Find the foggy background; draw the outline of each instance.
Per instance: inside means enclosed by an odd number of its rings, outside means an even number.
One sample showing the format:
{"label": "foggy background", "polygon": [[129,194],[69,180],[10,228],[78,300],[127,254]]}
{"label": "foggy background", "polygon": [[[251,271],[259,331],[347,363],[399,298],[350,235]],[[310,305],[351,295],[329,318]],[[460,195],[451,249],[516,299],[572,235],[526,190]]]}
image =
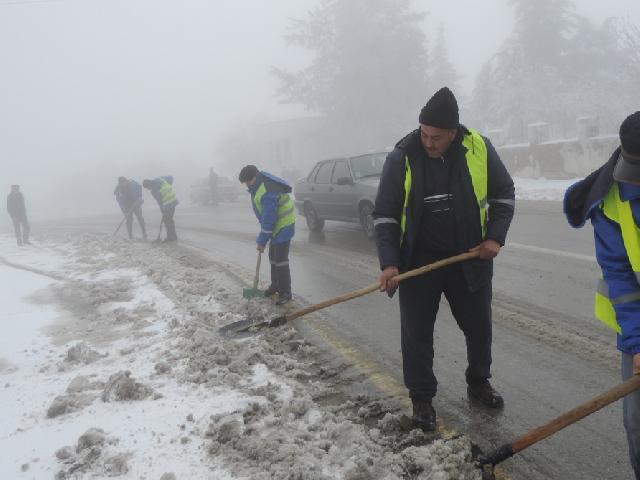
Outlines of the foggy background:
{"label": "foggy background", "polygon": [[[0,183],[6,196],[12,183],[20,184],[32,219],[119,211],[112,193],[119,174],[139,180],[173,174],[181,205],[188,205],[189,185],[207,176],[209,167],[235,181],[240,168],[249,162],[290,179],[306,174],[317,159],[388,148],[417,125],[418,111],[435,90],[445,84],[453,87],[461,105],[461,122],[513,144],[527,141],[528,125],[546,121],[549,140],[576,136],[576,118],[589,117],[601,134],[613,133],[624,116],[640,108],[640,3],[636,0],[585,1],[553,0],[511,0],[427,2],[403,0],[239,0],[235,1],[175,0],[0,0]],[[145,208],[155,207],[155,202],[145,193]]]}

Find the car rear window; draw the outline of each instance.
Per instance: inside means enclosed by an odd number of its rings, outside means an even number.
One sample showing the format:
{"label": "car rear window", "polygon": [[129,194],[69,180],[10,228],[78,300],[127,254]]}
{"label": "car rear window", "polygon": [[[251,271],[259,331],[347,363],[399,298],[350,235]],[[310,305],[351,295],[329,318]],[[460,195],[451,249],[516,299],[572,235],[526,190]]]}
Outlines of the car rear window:
{"label": "car rear window", "polygon": [[327,162],[322,164],[321,164],[315,178],[315,183],[320,184],[329,184],[330,182],[333,164],[333,162]]}
{"label": "car rear window", "polygon": [[357,157],[351,159],[351,167],[356,180],[367,177],[380,176],[382,172],[382,170],[387,154],[388,153],[382,153],[370,154]]}

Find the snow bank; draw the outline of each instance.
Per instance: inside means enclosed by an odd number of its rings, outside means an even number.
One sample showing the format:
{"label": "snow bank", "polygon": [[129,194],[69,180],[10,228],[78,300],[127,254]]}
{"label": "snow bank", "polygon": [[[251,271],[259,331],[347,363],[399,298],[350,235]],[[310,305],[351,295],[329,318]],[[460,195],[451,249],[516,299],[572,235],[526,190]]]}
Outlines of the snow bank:
{"label": "snow bank", "polygon": [[0,268],[0,282],[12,281],[14,289],[5,293],[9,307],[0,318],[5,326],[20,322],[20,328],[10,330],[13,340],[0,345],[0,355],[12,363],[0,371],[0,400],[4,414],[0,421],[0,478],[91,478],[260,479],[283,478],[314,479],[480,479],[480,474],[471,461],[470,444],[464,439],[445,440],[410,429],[409,419],[396,409],[367,396],[349,397],[340,391],[346,382],[343,365],[330,365],[319,351],[286,326],[244,339],[223,339],[217,328],[250,315],[259,318],[275,316],[277,308],[267,300],[242,301],[241,287],[208,258],[180,247],[130,243],[118,239],[85,235],[42,245],[32,259],[25,249],[14,255],[27,268],[48,269],[62,275],[57,281],[23,270]]}
{"label": "snow bank", "polygon": [[582,179],[579,178],[564,180],[551,180],[543,178],[531,178],[513,177],[516,194],[516,199],[531,200],[562,201],[564,194],[568,187]]}

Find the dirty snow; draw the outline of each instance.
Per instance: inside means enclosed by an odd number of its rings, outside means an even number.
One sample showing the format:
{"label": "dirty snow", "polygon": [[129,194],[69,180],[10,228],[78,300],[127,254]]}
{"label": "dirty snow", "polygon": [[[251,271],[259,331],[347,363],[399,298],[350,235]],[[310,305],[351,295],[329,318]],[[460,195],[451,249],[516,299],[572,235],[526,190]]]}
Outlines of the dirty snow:
{"label": "dirty snow", "polygon": [[540,178],[533,178],[513,177],[515,187],[516,199],[527,200],[535,200],[562,201],[564,194],[568,187],[582,179],[579,178],[569,179],[565,180]]}
{"label": "dirty snow", "polygon": [[0,450],[0,478],[56,478],[239,479],[243,478],[342,479],[480,479],[480,474],[471,461],[470,444],[465,438],[443,439],[411,429],[405,413],[366,395],[349,396],[342,391],[347,366],[330,362],[291,327],[270,330],[260,335],[237,339],[221,338],[217,328],[250,315],[265,319],[279,313],[269,300],[241,300],[241,285],[219,265],[199,253],[179,247],[127,242],[109,236],[84,236],[46,240],[34,248],[14,246],[10,237],[0,237],[0,277],[3,308],[0,318],[6,334],[0,341]]}

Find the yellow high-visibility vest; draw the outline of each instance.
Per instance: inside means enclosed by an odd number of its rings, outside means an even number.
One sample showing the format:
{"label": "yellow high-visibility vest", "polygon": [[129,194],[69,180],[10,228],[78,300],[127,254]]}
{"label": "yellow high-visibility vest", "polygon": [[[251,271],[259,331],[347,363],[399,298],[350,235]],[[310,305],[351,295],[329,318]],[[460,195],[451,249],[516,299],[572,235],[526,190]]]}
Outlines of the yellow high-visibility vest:
{"label": "yellow high-visibility vest", "polygon": [[[620,226],[625,249],[636,278],[640,281],[640,230],[637,226],[633,217],[630,201],[621,201],[618,184],[615,182],[605,197],[601,205],[601,209],[606,217]],[[609,293],[609,288],[605,280],[600,279],[595,296],[595,314],[603,323],[617,332],[621,334],[621,328],[617,320],[614,305],[631,301],[640,300],[640,290],[611,299]]]}
{"label": "yellow high-visibility vest", "polygon": [[[488,154],[486,145],[483,138],[477,131],[469,129],[469,133],[464,136],[462,143],[467,150],[466,157],[468,170],[471,176],[473,188],[479,209],[482,232],[482,238],[484,239],[486,234],[487,214],[488,200],[487,202],[488,188]],[[405,156],[405,163],[404,202],[401,220],[401,240],[403,242],[406,228],[407,209],[409,204],[409,200],[413,177],[408,156]]]}
{"label": "yellow high-visibility vest", "polygon": [[[279,232],[284,228],[295,223],[296,218],[294,202],[289,194],[281,194],[279,198],[277,213],[277,220],[272,233],[272,238],[276,237]],[[263,211],[262,198],[267,192],[264,181],[257,190],[253,200],[256,209],[261,215]]]}

